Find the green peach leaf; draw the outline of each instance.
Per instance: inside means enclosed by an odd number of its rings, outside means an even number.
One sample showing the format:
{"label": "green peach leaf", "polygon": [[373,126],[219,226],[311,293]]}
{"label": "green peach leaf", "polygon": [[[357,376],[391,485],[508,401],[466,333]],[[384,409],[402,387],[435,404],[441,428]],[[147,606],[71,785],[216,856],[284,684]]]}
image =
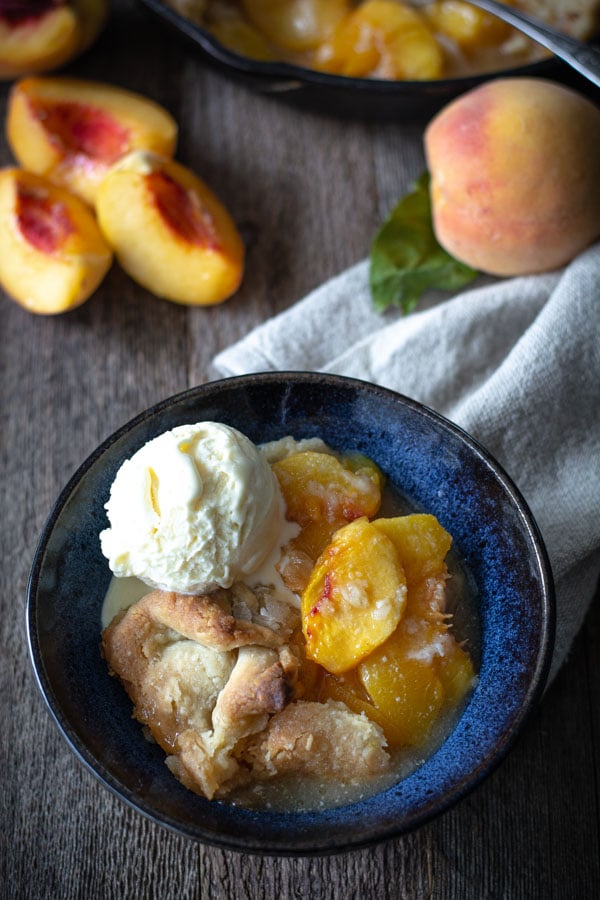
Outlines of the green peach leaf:
{"label": "green peach leaf", "polygon": [[424,173],[413,186],[411,191],[395,207],[374,238],[371,249],[369,277],[373,306],[376,311],[381,313],[391,306],[397,306],[406,314],[414,310],[425,290],[434,289],[450,291],[459,289],[473,280],[479,273],[457,260],[440,246],[433,231],[429,186],[429,173]]}

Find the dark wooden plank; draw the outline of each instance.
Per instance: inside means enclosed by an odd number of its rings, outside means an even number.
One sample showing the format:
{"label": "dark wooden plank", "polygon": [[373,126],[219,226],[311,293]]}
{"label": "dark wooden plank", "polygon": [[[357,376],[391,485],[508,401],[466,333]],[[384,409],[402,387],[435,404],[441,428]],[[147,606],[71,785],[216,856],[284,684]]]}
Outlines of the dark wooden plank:
{"label": "dark wooden plank", "polygon": [[[360,123],[293,109],[278,99],[256,96],[208,69],[192,50],[144,15],[133,0],[118,0],[108,30],[93,50],[68,69],[72,74],[112,81],[146,93],[168,107],[181,123],[178,157],[199,172],[226,202],[243,231],[248,249],[246,276],[240,294],[215,309],[186,309],[149,296],[115,266],[97,294],[84,307],[64,317],[36,318],[0,296],[0,367],[3,420],[0,438],[3,496],[0,590],[0,765],[0,898],[49,898],[270,898],[409,898],[591,900],[600,894],[599,811],[600,678],[596,662],[600,640],[600,605],[597,600],[567,663],[510,755],[490,778],[445,815],[409,836],[364,850],[313,859],[261,858],[200,846],[154,825],[109,794],[71,754],[51,721],[31,674],[23,628],[23,609],[28,571],[40,530],[60,488],[101,439],[149,404],[208,378],[213,354],[367,253],[375,227],[424,166],[419,128],[401,123]],[[0,138],[0,165],[12,161],[5,140]],[[8,85],[0,86],[0,117],[3,121]]]}

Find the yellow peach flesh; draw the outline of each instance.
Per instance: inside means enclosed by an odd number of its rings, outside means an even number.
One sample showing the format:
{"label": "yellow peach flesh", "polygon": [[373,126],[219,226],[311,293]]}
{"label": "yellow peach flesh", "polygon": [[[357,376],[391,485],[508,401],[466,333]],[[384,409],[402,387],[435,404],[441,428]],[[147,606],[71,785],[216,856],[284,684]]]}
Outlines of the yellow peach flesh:
{"label": "yellow peach flesh", "polygon": [[96,290],[112,263],[112,252],[102,235],[92,214],[82,201],[44,179],[18,169],[0,169],[0,216],[6,225],[0,232],[0,284],[13,299],[31,312],[42,314],[61,313],[80,305]]}
{"label": "yellow peach flesh", "polygon": [[43,65],[53,66],[55,60],[61,61],[76,46],[78,33],[77,20],[72,10],[63,7],[48,10],[38,17],[23,20],[13,23],[0,19],[0,76],[7,78],[29,71],[40,64],[40,59],[44,59]]}
{"label": "yellow peach flesh", "polygon": [[387,639],[397,626],[406,604],[406,578],[398,556],[391,541],[365,518],[361,518],[339,529],[317,562],[301,599],[302,621],[307,656],[324,667],[330,673],[339,674],[356,667],[359,662]]}
{"label": "yellow peach flesh", "polygon": [[134,149],[147,149],[169,157],[174,153],[177,139],[177,126],[170,114],[148,98],[107,84],[63,78],[26,78],[14,85],[9,98],[7,118],[7,136],[12,150],[20,165],[36,174],[45,175],[93,205],[99,184],[112,164]]}
{"label": "yellow peach flesh", "polygon": [[408,5],[389,0],[365,0],[340,22],[330,39],[323,42],[315,53],[314,65],[322,70],[353,77],[365,77],[372,76],[391,79],[427,79],[441,77],[443,65],[443,54],[431,30],[422,14]]}
{"label": "yellow peach flesh", "polygon": [[279,0],[242,0],[242,7],[251,23],[275,44],[295,53],[316,47],[324,38],[328,36],[349,10],[349,3],[345,0],[288,0],[284,3]]}
{"label": "yellow peach flesh", "polygon": [[414,514],[395,518],[374,520],[373,527],[385,534],[394,544],[406,574],[407,600],[405,613],[394,633],[358,666],[358,680],[377,710],[388,741],[393,746],[413,746],[422,744],[443,707],[450,708],[461,701],[473,684],[474,672],[470,657],[455,640],[446,618],[442,587],[447,576],[446,557],[451,545],[451,538],[433,515]]}
{"label": "yellow peach flesh", "polygon": [[[443,586],[448,573],[445,559],[453,541],[433,515],[413,514],[394,518],[358,520],[336,532],[332,542],[319,559],[302,596],[303,629],[306,639],[306,657],[317,661],[326,671],[306,679],[306,691],[317,700],[335,699],[343,702],[352,710],[366,715],[381,726],[391,747],[419,746],[425,742],[442,710],[449,710],[461,703],[474,683],[474,670],[469,656],[453,637],[445,611]],[[403,572],[400,579],[405,588],[399,610],[371,619],[372,606],[362,600],[375,597],[375,589],[389,599],[398,584],[398,571]],[[358,595],[349,588],[358,585]]]}
{"label": "yellow peach flesh", "polygon": [[377,513],[381,502],[382,474],[372,462],[362,466],[360,458],[346,458],[342,460],[328,453],[304,451],[289,456],[275,463],[273,468],[286,502],[287,517],[301,526],[300,534],[291,542],[291,549],[305,554],[314,562],[330,541],[335,531],[350,522],[362,516],[371,517]]}
{"label": "yellow peach flesh", "polygon": [[115,251],[120,264],[137,282],[160,297],[187,305],[210,305],[222,302],[238,289],[243,274],[244,246],[234,223],[226,209],[200,178],[184,166],[155,154],[133,153],[113,167],[100,185],[97,198],[97,211],[100,227]]}
{"label": "yellow peach flesh", "polygon": [[22,4],[22,10],[15,3],[15,9],[0,14],[0,79],[7,79],[54,69],[68,62],[86,49],[100,32],[106,18],[108,9],[107,0],[65,0],[65,3],[32,4],[30,15],[27,4]]}
{"label": "yellow peach flesh", "polygon": [[375,519],[372,524],[392,540],[400,556],[409,584],[416,584],[424,578],[439,577],[446,571],[445,559],[451,547],[452,541],[451,537],[432,514],[415,513],[409,515],[391,518]]}

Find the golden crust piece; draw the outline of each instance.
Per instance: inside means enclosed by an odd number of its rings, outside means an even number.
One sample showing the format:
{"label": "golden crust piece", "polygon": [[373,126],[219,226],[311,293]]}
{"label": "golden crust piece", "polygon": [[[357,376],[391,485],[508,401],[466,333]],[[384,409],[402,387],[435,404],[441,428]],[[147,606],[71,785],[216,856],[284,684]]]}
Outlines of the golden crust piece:
{"label": "golden crust piece", "polygon": [[212,715],[212,730],[200,734],[189,731],[179,737],[177,744],[177,755],[170,757],[167,763],[172,772],[189,788],[212,799],[217,793],[226,793],[249,778],[248,768],[239,764],[236,751],[241,741],[265,729],[271,715],[283,709],[291,696],[291,688],[288,681],[292,661],[284,656],[283,663],[276,651],[259,647],[244,647],[239,650],[237,661],[228,681],[218,696]]}
{"label": "golden crust piece", "polygon": [[134,716],[148,727],[154,738],[171,756],[167,764],[185,785],[211,798],[224,781],[241,781],[245,775],[231,755],[239,740],[264,728],[270,716],[283,708],[292,695],[298,663],[288,647],[280,647],[283,638],[267,627],[231,616],[229,595],[223,590],[209,596],[195,597],[153,590],[115,620],[104,630],[102,644],[104,655],[112,672],[118,675],[134,704]]}
{"label": "golden crust piece", "polygon": [[390,762],[382,729],[363,715],[351,712],[344,703],[330,700],[324,703],[309,701],[298,701],[290,704],[281,712],[272,717],[266,730],[246,746],[244,757],[252,769],[253,777],[258,780],[291,773],[316,777],[323,780],[338,780],[343,783],[361,782],[386,771]]}
{"label": "golden crust piece", "polygon": [[293,648],[267,627],[233,617],[227,591],[204,598],[153,591],[116,619],[103,632],[103,651],[111,671],[120,677],[134,705],[134,716],[145,725],[167,754],[167,766],[185,786],[209,799],[225,796],[250,781],[268,780],[281,774],[295,773],[352,783],[385,771],[389,763],[382,730],[364,716],[353,713],[342,703],[293,701],[299,662]]}
{"label": "golden crust piece", "polygon": [[[227,651],[248,645],[279,647],[283,642],[283,638],[270,628],[251,621],[233,617],[228,592],[220,590],[208,596],[194,596],[158,590],[154,590],[128,609],[120,621],[111,623],[105,631],[104,643],[110,648],[114,645],[125,644],[122,648],[117,648],[117,658],[127,654],[127,645],[133,638],[137,644],[140,635],[145,634],[152,640],[156,633],[171,629],[191,640],[220,651]],[[150,655],[149,648],[144,645],[145,657]],[[107,653],[107,661],[111,664]]]}

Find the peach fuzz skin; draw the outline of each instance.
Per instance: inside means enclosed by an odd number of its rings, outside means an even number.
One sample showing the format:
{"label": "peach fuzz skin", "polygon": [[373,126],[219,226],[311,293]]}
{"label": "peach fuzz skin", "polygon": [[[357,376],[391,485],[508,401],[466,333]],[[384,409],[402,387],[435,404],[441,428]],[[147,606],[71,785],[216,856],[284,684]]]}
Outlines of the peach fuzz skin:
{"label": "peach fuzz skin", "polygon": [[0,230],[0,283],[12,299],[32,313],[48,315],[65,312],[82,304],[96,289],[112,264],[112,250],[99,230],[93,214],[81,200],[42,178],[17,168],[0,169],[0,219],[3,224]]}
{"label": "peach fuzz skin", "polygon": [[501,276],[528,274],[555,269],[567,263],[600,236],[600,110],[586,98],[558,84],[540,79],[505,78],[486,83],[449,104],[431,122],[425,132],[425,154],[431,178],[431,197],[434,232],[440,244],[457,259],[483,272]]}
{"label": "peach fuzz skin", "polygon": [[31,77],[20,80],[12,87],[9,97],[6,126],[8,142],[17,161],[25,169],[48,178],[80,197],[90,205],[94,204],[99,184],[108,170],[118,159],[137,148],[150,150],[170,157],[175,151],[178,130],[176,122],[166,110],[148,98],[110,84],[67,78]]}
{"label": "peach fuzz skin", "polygon": [[123,269],[136,281],[155,295],[185,305],[214,305],[226,299],[240,286],[244,267],[244,246],[233,220],[221,202],[199,177],[185,166],[156,154],[138,151],[128,155],[109,171],[99,188],[96,206],[99,224]]}
{"label": "peach fuzz skin", "polygon": [[104,26],[108,12],[108,0],[62,0],[62,2],[22,0],[20,3],[14,2],[9,10],[3,12],[0,6],[0,78],[5,80],[29,74],[46,72],[64,65],[86,50],[94,41]]}

